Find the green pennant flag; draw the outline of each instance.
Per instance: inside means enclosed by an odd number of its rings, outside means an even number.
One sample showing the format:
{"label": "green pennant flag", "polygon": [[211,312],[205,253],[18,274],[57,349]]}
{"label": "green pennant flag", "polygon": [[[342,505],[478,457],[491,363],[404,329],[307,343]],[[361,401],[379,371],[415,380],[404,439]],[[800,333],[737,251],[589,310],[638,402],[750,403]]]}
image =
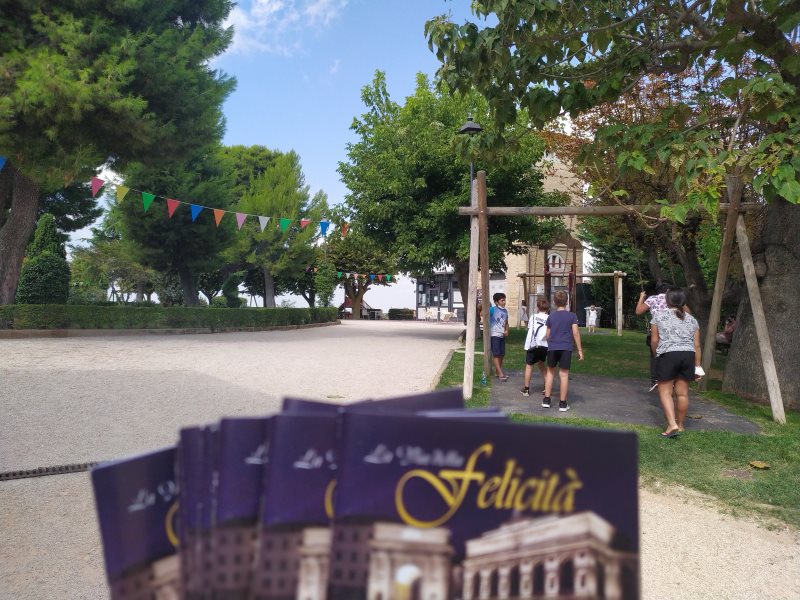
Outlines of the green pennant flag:
{"label": "green pennant flag", "polygon": [[146,213],[154,200],[156,196],[152,194],[145,192],[141,192],[144,210]]}
{"label": "green pennant flag", "polygon": [[387,282],[390,281],[391,281],[391,277],[393,277],[389,274],[386,274],[386,278]]}
{"label": "green pennant flag", "polygon": [[292,220],[288,218],[281,218],[280,221],[280,228],[282,232],[285,232],[290,224]]}
{"label": "green pennant flag", "polygon": [[341,278],[342,277],[342,273],[341,271],[337,271],[337,278]]}

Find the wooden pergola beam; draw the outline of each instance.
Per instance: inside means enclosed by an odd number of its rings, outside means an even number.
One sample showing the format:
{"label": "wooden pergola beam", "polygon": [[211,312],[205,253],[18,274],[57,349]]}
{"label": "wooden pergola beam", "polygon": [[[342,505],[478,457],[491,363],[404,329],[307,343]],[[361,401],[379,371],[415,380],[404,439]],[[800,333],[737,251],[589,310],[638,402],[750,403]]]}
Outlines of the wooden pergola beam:
{"label": "wooden pergola beam", "polygon": [[[551,207],[488,207],[485,213],[489,216],[545,216],[549,217],[562,216],[600,216],[623,215],[632,213],[651,214],[659,214],[662,206],[656,205],[630,206],[573,206]],[[764,205],[757,203],[743,203],[734,209],[740,212],[757,212],[764,209]],[[478,208],[468,207],[459,207],[458,214],[465,216],[477,216]],[[726,203],[720,203],[719,212],[727,212],[731,206]]]}

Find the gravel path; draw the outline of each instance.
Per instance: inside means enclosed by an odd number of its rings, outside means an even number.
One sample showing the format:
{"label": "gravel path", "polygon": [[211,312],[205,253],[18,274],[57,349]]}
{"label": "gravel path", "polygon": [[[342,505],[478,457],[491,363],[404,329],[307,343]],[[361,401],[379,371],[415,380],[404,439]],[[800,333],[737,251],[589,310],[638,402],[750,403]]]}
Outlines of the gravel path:
{"label": "gravel path", "polygon": [[[353,321],[334,326],[300,330],[209,335],[0,340],[0,400],[3,428],[0,438],[0,471],[104,460],[172,444],[178,427],[215,420],[225,415],[257,415],[276,411],[284,395],[345,403],[369,397],[381,398],[430,389],[456,341],[459,326],[410,322]],[[800,598],[800,535],[789,528],[768,529],[750,520],[726,516],[705,498],[669,487],[663,491],[641,491],[643,597],[648,598]],[[101,552],[88,473],[0,482],[0,600],[106,598]]]}

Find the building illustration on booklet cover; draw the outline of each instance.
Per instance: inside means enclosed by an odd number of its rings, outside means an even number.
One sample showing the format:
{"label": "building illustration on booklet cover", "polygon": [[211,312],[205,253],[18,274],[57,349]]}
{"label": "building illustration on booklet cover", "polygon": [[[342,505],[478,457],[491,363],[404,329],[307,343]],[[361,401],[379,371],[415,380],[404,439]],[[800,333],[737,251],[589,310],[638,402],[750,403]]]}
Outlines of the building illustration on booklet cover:
{"label": "building illustration on booklet cover", "polygon": [[[612,526],[596,514],[589,511],[563,517],[550,516],[515,520],[466,542],[466,556],[462,564],[452,563],[454,551],[449,543],[450,531],[445,528],[422,529],[394,523],[378,522],[371,524],[338,524],[334,531],[335,547],[331,562],[330,584],[336,589],[336,597],[373,600],[475,600],[533,598],[592,598],[621,599],[638,597],[638,557],[636,553],[614,548],[615,531]],[[317,600],[320,596],[298,595],[298,600]]]}

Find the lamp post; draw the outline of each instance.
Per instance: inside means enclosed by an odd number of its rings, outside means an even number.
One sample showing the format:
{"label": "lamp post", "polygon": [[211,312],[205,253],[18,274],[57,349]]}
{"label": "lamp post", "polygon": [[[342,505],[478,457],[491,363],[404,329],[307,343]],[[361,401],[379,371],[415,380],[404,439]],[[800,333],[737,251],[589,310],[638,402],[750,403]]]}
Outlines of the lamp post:
{"label": "lamp post", "polygon": [[[474,215],[470,219],[470,244],[469,277],[466,307],[465,365],[462,392],[465,401],[471,399],[473,390],[474,359],[477,322],[476,304],[477,300],[477,282],[479,227],[479,218],[477,212],[478,202],[474,186],[473,162],[470,158],[470,186],[471,208],[476,209]],[[482,131],[481,126],[472,121],[472,117],[468,116],[467,122],[458,130],[458,134],[471,136]]]}

